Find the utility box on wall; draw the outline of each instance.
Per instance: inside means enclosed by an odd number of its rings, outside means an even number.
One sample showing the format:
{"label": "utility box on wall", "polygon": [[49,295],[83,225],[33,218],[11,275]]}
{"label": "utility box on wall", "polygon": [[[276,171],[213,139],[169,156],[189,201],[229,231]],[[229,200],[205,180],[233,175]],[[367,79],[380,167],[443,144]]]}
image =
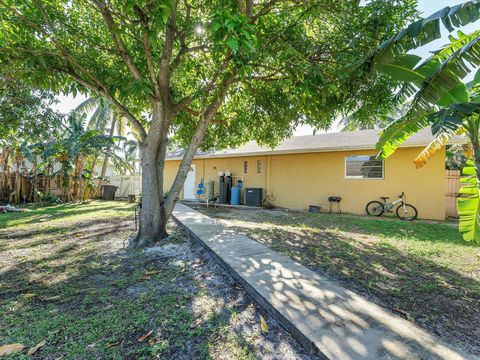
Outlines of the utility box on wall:
{"label": "utility box on wall", "polygon": [[245,191],[245,205],[250,206],[255,206],[259,207],[262,206],[263,196],[263,189],[261,188],[246,188]]}

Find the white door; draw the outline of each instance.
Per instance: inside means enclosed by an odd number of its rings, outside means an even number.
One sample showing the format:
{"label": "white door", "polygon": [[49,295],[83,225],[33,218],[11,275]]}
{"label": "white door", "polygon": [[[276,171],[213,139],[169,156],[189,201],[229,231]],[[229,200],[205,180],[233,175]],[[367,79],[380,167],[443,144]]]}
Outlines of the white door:
{"label": "white door", "polygon": [[196,191],[195,182],[195,165],[191,165],[190,169],[188,172],[184,185],[184,191],[183,198],[189,200],[195,200]]}

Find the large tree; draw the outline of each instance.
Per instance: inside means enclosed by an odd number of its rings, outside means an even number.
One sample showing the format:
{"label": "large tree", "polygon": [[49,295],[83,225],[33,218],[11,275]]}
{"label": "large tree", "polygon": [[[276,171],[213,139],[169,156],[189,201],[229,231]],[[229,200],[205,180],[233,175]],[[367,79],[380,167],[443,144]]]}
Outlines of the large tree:
{"label": "large tree", "polygon": [[[134,242],[135,246],[146,246],[165,236],[165,223],[172,211],[197,148],[235,146],[252,139],[266,145],[274,145],[281,139],[292,134],[292,128],[303,122],[317,128],[326,128],[340,114],[353,113],[358,117],[368,118],[371,114],[389,107],[393,82],[387,77],[361,70],[361,65],[372,50],[416,15],[414,0],[372,0],[365,4],[357,0],[125,0],[0,0],[0,62],[16,64],[18,74],[36,84],[59,91],[90,91],[107,99],[135,130],[141,147],[143,193],[140,230]],[[163,176],[167,140],[169,136],[186,149],[175,180],[164,201]]]}

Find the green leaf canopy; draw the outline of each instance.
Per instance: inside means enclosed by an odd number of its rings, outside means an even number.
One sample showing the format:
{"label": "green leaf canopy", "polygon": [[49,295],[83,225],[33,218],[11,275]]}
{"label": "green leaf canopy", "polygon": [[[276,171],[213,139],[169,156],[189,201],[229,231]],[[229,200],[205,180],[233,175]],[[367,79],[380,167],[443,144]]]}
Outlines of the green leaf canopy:
{"label": "green leaf canopy", "polygon": [[[0,0],[0,65],[14,65],[16,75],[36,86],[66,93],[95,92],[107,98],[136,128],[140,138],[151,122],[152,99],[168,94],[174,104],[183,105],[171,125],[171,132],[180,146],[189,144],[198,120],[198,114],[220,89],[209,89],[208,82],[215,78],[220,83],[230,79],[237,84],[229,88],[222,105],[207,131],[202,148],[235,146],[252,139],[271,146],[290,134],[294,126],[307,123],[315,128],[327,128],[340,115],[352,112],[366,121],[381,109],[390,107],[391,91],[396,82],[381,75],[373,75],[360,69],[372,50],[401,29],[404,24],[416,15],[415,2],[411,0],[393,1],[374,0],[362,5],[357,0],[333,1],[322,0],[306,1],[179,1],[88,0],[84,1],[57,0],[28,2],[21,0]],[[159,89],[157,84],[163,61],[170,67],[168,89]],[[172,56],[162,61],[162,54],[171,47]],[[173,35],[173,42],[166,41],[168,34]]]}

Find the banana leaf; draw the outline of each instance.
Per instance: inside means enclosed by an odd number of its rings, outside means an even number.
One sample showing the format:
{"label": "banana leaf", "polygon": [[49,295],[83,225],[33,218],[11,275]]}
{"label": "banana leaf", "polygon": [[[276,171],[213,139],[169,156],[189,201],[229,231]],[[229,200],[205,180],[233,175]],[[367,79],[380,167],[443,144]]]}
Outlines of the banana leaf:
{"label": "banana leaf", "polygon": [[468,241],[472,241],[480,244],[480,212],[479,189],[477,182],[475,169],[473,161],[469,160],[461,173],[465,176],[461,178],[462,187],[459,192],[461,195],[457,200],[457,209],[460,217],[459,230],[463,235],[464,240]]}
{"label": "banana leaf", "polygon": [[451,7],[446,7],[426,18],[418,20],[402,30],[398,34],[387,40],[378,48],[377,52],[373,55],[375,63],[389,63],[397,56],[441,38],[442,34],[440,22],[445,26],[448,32],[452,32],[455,29],[477,21],[480,17],[480,1],[473,0]]}

